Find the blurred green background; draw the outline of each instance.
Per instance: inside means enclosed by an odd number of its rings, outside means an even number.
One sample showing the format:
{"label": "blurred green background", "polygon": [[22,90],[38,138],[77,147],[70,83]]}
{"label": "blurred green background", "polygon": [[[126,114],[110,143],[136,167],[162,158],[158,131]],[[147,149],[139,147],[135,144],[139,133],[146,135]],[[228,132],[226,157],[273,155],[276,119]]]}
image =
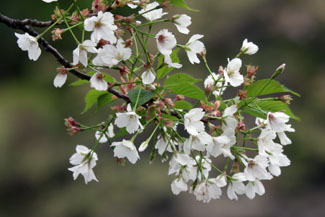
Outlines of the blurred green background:
{"label": "blurred green background", "polygon": [[[260,51],[252,57],[244,57],[245,64],[256,64],[261,66],[257,78],[268,78],[275,68],[283,63],[287,64],[286,72],[277,78],[288,87],[300,93],[303,97],[293,100],[292,107],[295,114],[301,117],[301,122],[291,121],[297,132],[290,135],[293,141],[292,145],[285,147],[286,153],[292,162],[292,166],[282,169],[283,175],[271,181],[265,181],[266,195],[250,200],[243,197],[238,201],[230,201],[224,194],[221,199],[205,204],[196,201],[194,196],[184,193],[179,196],[171,195],[170,184],[174,177],[167,176],[168,168],[166,163],[162,165],[158,159],[148,165],[148,153],[141,154],[141,161],[135,165],[128,164],[124,167],[116,164],[110,148],[104,144],[97,150],[99,160],[95,170],[99,183],[93,182],[86,186],[81,176],[77,181],[73,181],[68,160],[74,151],[76,143],[91,147],[94,141],[93,133],[79,134],[73,137],[68,136],[62,119],[71,115],[87,125],[95,124],[107,117],[108,108],[98,112],[94,109],[84,115],[80,115],[84,105],[83,98],[89,87],[75,88],[66,85],[60,89],[54,88],[52,84],[58,65],[51,55],[44,52],[36,63],[28,60],[27,54],[18,48],[14,31],[0,23],[0,74],[0,211],[0,217],[106,217],[110,216],[119,217],[185,216],[224,217],[322,217],[325,212],[325,188],[324,184],[325,174],[325,124],[325,0],[200,0],[186,0],[190,6],[201,11],[200,13],[189,12],[179,8],[171,10],[169,14],[186,13],[192,17],[191,34],[199,33],[205,35],[203,40],[208,50],[207,59],[215,72],[220,64],[226,65],[226,58],[235,56],[241,45],[243,39],[247,38],[259,45]],[[0,5],[0,12],[15,18],[35,18],[47,21],[55,5],[39,1],[18,1],[1,0]],[[51,42],[67,57],[71,60],[71,51],[76,47],[70,36],[63,41]],[[203,78],[205,70],[201,65],[192,66],[185,60],[183,71]],[[185,43],[189,37],[177,34],[179,43]],[[91,1],[80,1],[84,7],[90,6]],[[168,28],[176,32],[175,27],[170,24]],[[71,76],[68,81],[76,80]],[[183,53],[182,59],[186,60]]]}

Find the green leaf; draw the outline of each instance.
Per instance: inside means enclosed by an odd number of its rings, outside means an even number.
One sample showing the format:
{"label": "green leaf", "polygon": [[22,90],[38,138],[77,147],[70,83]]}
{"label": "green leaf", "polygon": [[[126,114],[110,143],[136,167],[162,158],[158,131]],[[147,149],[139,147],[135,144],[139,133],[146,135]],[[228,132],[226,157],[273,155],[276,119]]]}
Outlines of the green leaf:
{"label": "green leaf", "polygon": [[206,101],[205,93],[199,88],[193,84],[188,82],[181,82],[181,83],[173,85],[168,86],[167,88],[173,93],[182,95],[188,97],[198,99],[204,101]]}
{"label": "green leaf", "polygon": [[184,101],[180,100],[182,101],[178,101],[174,102],[175,106],[173,107],[176,109],[180,109],[189,110],[193,108],[192,104],[188,103],[190,102]]}
{"label": "green leaf", "polygon": [[97,100],[97,110],[98,110],[105,106],[106,105],[110,104],[112,100],[112,94],[108,93],[106,93],[104,94],[99,96]]}
{"label": "green leaf", "polygon": [[84,84],[88,84],[91,83],[87,80],[80,80],[82,79],[78,80],[69,84],[69,86],[79,86]]}
{"label": "green leaf", "polygon": [[292,118],[296,120],[300,120],[300,118],[294,115],[287,104],[281,101],[274,99],[257,99],[252,102],[247,106],[249,107],[245,107],[244,112],[252,115],[258,117],[262,117],[260,118],[266,119],[266,113],[269,112],[283,112],[290,116]]}
{"label": "green leaf", "polygon": [[[174,69],[173,67],[168,67],[168,65],[163,65],[162,67],[157,70],[157,78],[158,80],[164,77]],[[172,52],[171,57],[173,63],[178,63],[180,62],[178,57],[179,47]],[[161,55],[158,61],[158,65],[162,65],[164,60],[164,56],[162,55]]]}
{"label": "green leaf", "polygon": [[[134,104],[135,106],[137,99],[139,93],[139,98],[137,106],[140,106],[144,104],[150,100],[154,97],[154,93],[152,91],[148,91],[143,89],[137,88],[136,88],[129,92],[129,94],[130,100],[133,106]],[[140,93],[139,92],[140,90]]]}
{"label": "green leaf", "polygon": [[88,112],[87,111],[91,108],[92,108],[95,103],[96,105],[98,98],[102,95],[103,95],[107,93],[107,91],[99,91],[92,89],[94,90],[90,90],[86,95],[85,100],[86,105],[82,113]]}
{"label": "green leaf", "polygon": [[[191,11],[198,12],[200,11],[191,8],[186,4],[184,0],[170,0],[171,4],[175,6],[181,7]],[[162,0],[158,0],[158,2],[162,2]]]}
{"label": "green leaf", "polygon": [[201,79],[197,79],[185,73],[176,73],[167,78],[164,83],[164,87],[168,88],[168,87],[181,84],[182,83],[188,83],[193,84],[199,81],[201,81]]}
{"label": "green leaf", "polygon": [[283,93],[285,92],[293,94],[297,96],[301,96],[299,94],[285,87],[277,81],[268,79],[263,79],[254,83],[247,87],[247,96],[253,97],[271,94],[278,93]]}
{"label": "green leaf", "polygon": [[107,74],[105,74],[105,76],[103,80],[104,80],[108,82],[115,82],[115,79],[111,76]]}
{"label": "green leaf", "polygon": [[176,117],[169,114],[162,113],[161,116],[165,119],[171,120],[173,121],[177,121],[180,120]]}

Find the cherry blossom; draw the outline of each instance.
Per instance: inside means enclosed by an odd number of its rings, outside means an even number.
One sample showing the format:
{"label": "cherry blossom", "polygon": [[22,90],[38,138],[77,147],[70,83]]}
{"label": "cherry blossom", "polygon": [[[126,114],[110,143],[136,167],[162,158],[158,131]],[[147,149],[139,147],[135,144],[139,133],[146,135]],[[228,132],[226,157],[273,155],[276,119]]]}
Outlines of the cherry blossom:
{"label": "cherry blossom", "polygon": [[96,165],[96,161],[98,160],[97,154],[93,152],[89,149],[86,147],[82,145],[77,145],[76,148],[76,153],[71,156],[70,159],[70,163],[75,166],[68,169],[73,172],[73,177],[75,181],[79,175],[80,174],[84,176],[85,182],[86,184],[91,181],[93,180],[98,181],[93,171],[93,169]]}
{"label": "cherry blossom", "polygon": [[191,26],[191,17],[187,15],[183,14],[181,15],[175,15],[172,17],[172,21],[175,25],[177,29],[180,33],[187,34],[189,33],[189,29],[187,28],[190,24]]}
{"label": "cherry blossom", "polygon": [[131,109],[131,105],[129,103],[127,106],[127,112],[121,113],[116,113],[117,118],[116,118],[114,123],[120,128],[126,127],[126,130],[131,134],[135,132],[140,128],[141,129],[143,129],[143,127],[139,119],[141,118],[140,116],[136,114],[136,112]]}
{"label": "cherry blossom", "polygon": [[200,63],[200,61],[197,56],[197,54],[199,54],[205,50],[205,46],[204,45],[199,39],[203,38],[204,36],[199,34],[195,34],[190,38],[188,42],[185,46],[185,50],[189,60],[191,64],[198,63],[196,64]]}
{"label": "cherry blossom", "polygon": [[241,75],[239,71],[242,65],[242,63],[241,59],[237,58],[235,58],[230,61],[229,62],[227,66],[224,70],[224,76],[227,83],[230,83],[231,86],[236,87],[240,86],[244,81],[244,79],[243,75]]}
{"label": "cherry blossom", "polygon": [[39,46],[38,42],[36,38],[32,36],[27,33],[23,34],[15,33],[15,35],[18,39],[17,41],[19,48],[20,48],[24,51],[28,51],[28,56],[30,60],[36,61],[39,57],[41,54],[41,50],[39,47]]}
{"label": "cherry blossom", "polygon": [[122,142],[113,142],[111,146],[114,147],[114,157],[122,158],[126,158],[125,157],[133,164],[135,164],[138,159],[140,159],[139,155],[135,146],[133,142],[128,140],[124,140],[124,138]]}
{"label": "cherry blossom", "polygon": [[240,50],[243,54],[252,55],[258,52],[259,49],[257,45],[252,42],[248,42],[248,41],[246,38],[243,42],[241,50]]}

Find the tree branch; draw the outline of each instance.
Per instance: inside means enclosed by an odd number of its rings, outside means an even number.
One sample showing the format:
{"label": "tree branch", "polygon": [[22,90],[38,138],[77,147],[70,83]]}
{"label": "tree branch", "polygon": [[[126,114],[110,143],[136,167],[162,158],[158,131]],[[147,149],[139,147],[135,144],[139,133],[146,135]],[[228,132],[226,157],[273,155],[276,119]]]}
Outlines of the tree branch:
{"label": "tree branch", "polygon": [[[26,19],[22,20],[14,19],[8,17],[0,13],[0,23],[4,23],[5,24],[9,27],[14,29],[18,29],[23,31],[35,37],[39,34],[37,32],[27,25],[28,23],[35,26],[39,25],[39,26],[44,24],[48,22],[43,22],[39,21]],[[49,42],[42,37],[41,37],[38,41],[40,45],[44,47],[45,50],[53,55],[60,64],[66,68],[72,68],[72,66],[67,59],[64,58],[53,46],[49,44]],[[113,88],[113,85],[106,90],[119,98],[120,98],[126,101],[126,102],[130,102],[130,99],[128,95],[121,93]],[[83,80],[90,80],[90,76],[83,73],[78,70],[72,69],[74,70],[69,70],[70,73]]]}

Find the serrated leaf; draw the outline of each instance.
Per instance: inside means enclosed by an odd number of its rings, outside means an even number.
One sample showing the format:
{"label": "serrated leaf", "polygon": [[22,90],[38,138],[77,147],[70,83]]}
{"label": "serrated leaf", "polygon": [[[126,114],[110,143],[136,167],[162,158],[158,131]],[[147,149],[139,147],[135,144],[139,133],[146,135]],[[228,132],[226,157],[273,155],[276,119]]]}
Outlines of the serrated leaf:
{"label": "serrated leaf", "polygon": [[287,88],[281,84],[277,81],[268,79],[263,79],[254,83],[247,87],[247,94],[245,95],[253,97],[271,94],[278,93],[289,93],[293,94],[297,96],[301,96],[299,94]]}
{"label": "serrated leaf", "polygon": [[206,101],[206,98],[204,92],[199,88],[193,84],[188,82],[184,82],[177,84],[168,86],[168,88],[172,93],[179,94],[184,96],[201,100]]}
{"label": "serrated leaf", "polygon": [[137,105],[138,106],[142,105],[149,101],[154,97],[154,93],[152,91],[148,91],[143,89],[135,88],[137,89],[134,89],[128,93],[128,94],[130,98],[130,102],[131,100],[132,105],[135,105],[138,97],[138,93],[139,95],[140,93],[139,98]]}
{"label": "serrated leaf", "polygon": [[107,93],[107,91],[100,91],[93,89],[94,90],[90,90],[86,95],[85,100],[86,105],[82,113],[85,113],[86,112],[96,104],[98,99],[101,95],[103,95]]}
{"label": "serrated leaf", "polygon": [[177,109],[189,110],[193,108],[192,104],[189,103],[189,102],[181,100],[182,101],[177,101],[173,103],[175,104],[174,108]]}
{"label": "serrated leaf", "polygon": [[106,93],[104,94],[99,96],[97,100],[97,110],[98,110],[105,106],[106,105],[110,104],[112,100],[112,94],[108,93]]}
{"label": "serrated leaf", "polygon": [[164,87],[168,88],[169,86],[178,85],[182,83],[188,83],[193,84],[199,81],[201,81],[201,79],[197,79],[185,73],[176,73],[167,78],[164,83]]}
{"label": "serrated leaf", "polygon": [[259,117],[266,119],[266,112],[283,112],[290,116],[292,118],[296,120],[300,120],[300,118],[294,115],[291,110],[289,106],[285,103],[281,101],[273,99],[266,99],[268,100],[262,99],[257,99],[252,102],[246,107],[244,108],[244,112],[245,112],[254,116]]}
{"label": "serrated leaf", "polygon": [[91,83],[87,80],[80,80],[82,79],[78,80],[69,84],[69,86],[80,86],[84,84],[88,84]]}
{"label": "serrated leaf", "polygon": [[[164,77],[174,69],[173,67],[168,67],[168,65],[163,65],[162,67],[157,70],[157,78],[158,80]],[[179,63],[179,59],[177,55],[178,55],[179,49],[178,47],[177,49],[176,49],[172,52],[171,57],[173,63]],[[163,64],[164,58],[164,57],[165,56],[161,55],[158,61],[158,65],[159,65]]]}

